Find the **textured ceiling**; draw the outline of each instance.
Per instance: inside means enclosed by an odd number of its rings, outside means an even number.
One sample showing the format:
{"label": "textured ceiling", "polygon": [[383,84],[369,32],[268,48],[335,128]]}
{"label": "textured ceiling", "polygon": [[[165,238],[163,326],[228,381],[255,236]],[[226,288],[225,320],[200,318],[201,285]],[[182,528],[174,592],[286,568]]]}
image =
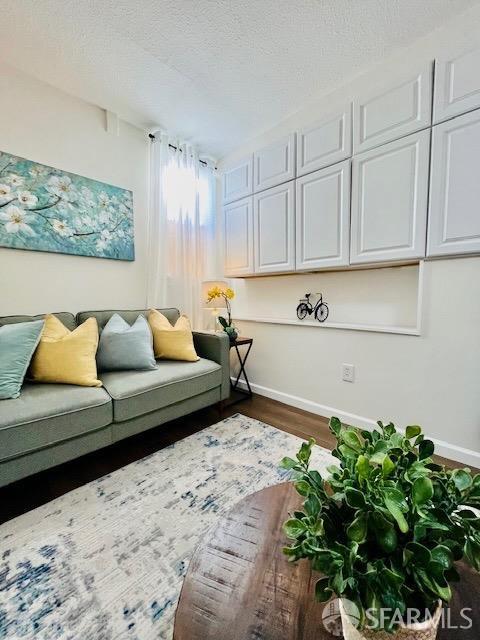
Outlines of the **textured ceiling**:
{"label": "textured ceiling", "polygon": [[180,137],[194,142],[202,152],[220,158],[247,139],[275,125],[317,94],[329,92],[352,76],[437,27],[479,0],[0,0],[0,58],[40,79],[88,101],[116,112],[123,118],[144,128],[159,125]]}

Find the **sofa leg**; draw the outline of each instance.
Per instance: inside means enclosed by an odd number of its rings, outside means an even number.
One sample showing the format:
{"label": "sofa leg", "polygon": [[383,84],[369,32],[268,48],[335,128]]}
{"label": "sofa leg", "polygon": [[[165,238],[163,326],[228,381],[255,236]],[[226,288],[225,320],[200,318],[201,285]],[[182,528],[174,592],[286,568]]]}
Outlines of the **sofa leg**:
{"label": "sofa leg", "polygon": [[217,403],[217,407],[220,419],[221,417],[222,419],[223,415],[225,406],[225,402],[226,401],[222,400]]}

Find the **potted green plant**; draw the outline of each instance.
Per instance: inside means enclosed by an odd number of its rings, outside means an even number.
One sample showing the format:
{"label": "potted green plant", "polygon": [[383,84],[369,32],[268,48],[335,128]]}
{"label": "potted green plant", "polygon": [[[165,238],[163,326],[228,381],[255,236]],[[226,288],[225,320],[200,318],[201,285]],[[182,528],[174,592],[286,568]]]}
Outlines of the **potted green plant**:
{"label": "potted green plant", "polygon": [[[292,514],[284,524],[284,532],[294,542],[283,550],[292,562],[307,557],[313,568],[323,574],[316,584],[315,594],[318,601],[325,602],[335,595],[353,607],[355,616],[348,616],[344,605],[340,605],[344,635],[347,640],[397,638],[430,640],[436,637],[442,603],[447,603],[452,595],[450,583],[460,578],[454,563],[463,558],[478,571],[480,567],[480,520],[472,508],[480,507],[480,474],[473,477],[469,469],[449,470],[433,461],[434,444],[423,436],[420,426],[408,426],[404,434],[397,431],[392,423],[385,425],[378,421],[378,429],[366,431],[342,425],[338,418],[331,418],[329,427],[337,441],[333,454],[340,462],[328,468],[328,477],[323,478],[318,471],[309,468],[313,440],[303,443],[295,459],[284,458],[281,465],[292,472],[296,490],[304,498],[303,509]],[[417,615],[409,616],[409,611],[416,611]]]}

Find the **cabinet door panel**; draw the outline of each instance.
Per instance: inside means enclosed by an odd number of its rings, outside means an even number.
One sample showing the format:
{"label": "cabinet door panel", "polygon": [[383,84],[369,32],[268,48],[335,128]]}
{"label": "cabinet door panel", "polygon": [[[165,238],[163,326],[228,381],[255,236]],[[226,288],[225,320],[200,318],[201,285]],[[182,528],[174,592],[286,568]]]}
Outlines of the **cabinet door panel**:
{"label": "cabinet door panel", "polygon": [[480,47],[457,55],[447,56],[441,59],[436,60],[435,73],[435,87],[434,122],[439,122],[449,118],[466,112],[473,109],[480,107]]}
{"label": "cabinet door panel", "polygon": [[380,262],[424,257],[428,188],[429,149],[430,131],[427,130],[385,145],[360,155],[353,160],[351,245],[350,260],[351,264]]}
{"label": "cabinet door panel", "polygon": [[479,169],[480,151],[480,111],[475,111],[434,126],[433,131],[431,183],[428,248],[427,252],[429,256],[456,254],[464,254],[480,252],[480,183]]}
{"label": "cabinet door panel", "polygon": [[269,273],[290,271],[295,269],[295,211],[294,182],[289,183],[272,188],[254,196],[254,224],[255,246],[255,273]]}
{"label": "cabinet door panel", "polygon": [[348,160],[300,178],[296,182],[296,269],[300,270],[349,265],[350,190],[350,161]]}
{"label": "cabinet door panel", "polygon": [[222,198],[224,203],[226,203],[243,198],[253,193],[253,156],[250,156],[232,168],[225,170],[222,176]]}
{"label": "cabinet door panel", "polygon": [[252,274],[254,270],[253,224],[253,196],[231,204],[224,207],[224,248],[225,254],[224,271],[226,276],[239,276]]}
{"label": "cabinet door panel", "polygon": [[333,164],[351,156],[352,150],[352,129],[351,125],[352,111],[351,103],[345,108],[313,125],[303,129],[297,133],[297,177]]}
{"label": "cabinet door panel", "polygon": [[294,178],[295,176],[295,134],[292,134],[254,153],[254,191],[256,192],[281,184]]}
{"label": "cabinet door panel", "polygon": [[417,72],[404,76],[403,80],[382,90],[367,94],[354,102],[354,149],[356,153],[370,149],[427,127],[431,124],[432,65],[429,64]]}

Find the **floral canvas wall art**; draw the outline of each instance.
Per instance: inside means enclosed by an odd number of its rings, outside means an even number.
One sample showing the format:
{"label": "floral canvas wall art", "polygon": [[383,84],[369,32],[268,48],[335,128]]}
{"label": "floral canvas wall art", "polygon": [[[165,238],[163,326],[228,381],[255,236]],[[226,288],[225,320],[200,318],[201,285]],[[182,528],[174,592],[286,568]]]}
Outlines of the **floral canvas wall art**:
{"label": "floral canvas wall art", "polygon": [[4,152],[0,152],[0,247],[63,253],[123,260],[134,260],[133,193],[127,190],[30,161]]}

